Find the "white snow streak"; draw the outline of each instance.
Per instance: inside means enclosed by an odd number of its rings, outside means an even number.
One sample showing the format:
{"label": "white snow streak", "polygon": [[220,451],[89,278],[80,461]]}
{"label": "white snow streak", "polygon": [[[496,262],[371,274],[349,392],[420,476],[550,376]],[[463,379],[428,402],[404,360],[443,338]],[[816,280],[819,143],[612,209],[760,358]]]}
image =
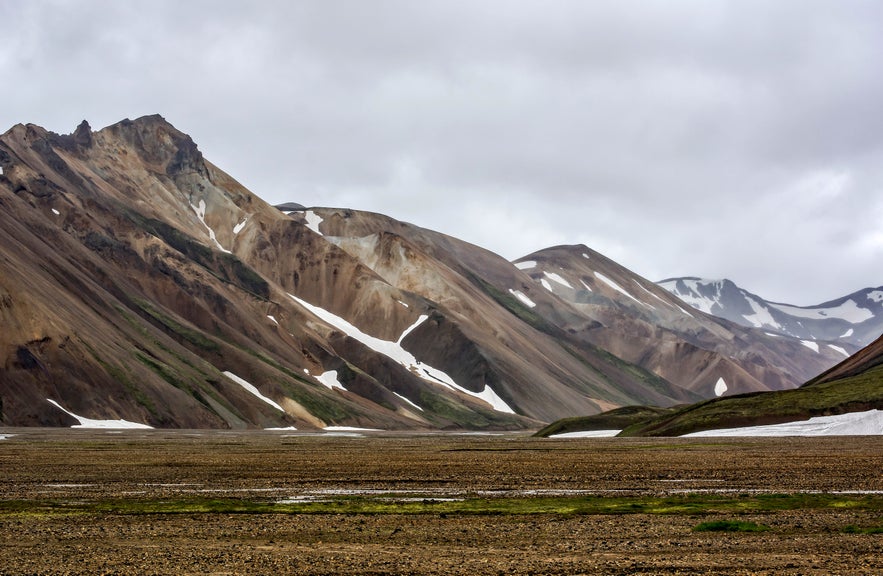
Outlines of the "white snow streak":
{"label": "white snow streak", "polygon": [[852,336],[854,332],[853,328],[849,328],[845,333],[840,336],[840,338],[844,338]]}
{"label": "white snow streak", "polygon": [[397,300],[397,302],[401,305],[406,308],[409,308],[409,305],[406,303],[400,300]]}
{"label": "white snow streak", "polygon": [[53,214],[57,216],[61,214],[60,213],[57,209],[53,208],[51,209],[53,213]]}
{"label": "white snow streak", "polygon": [[580,280],[581,283],[584,287],[586,287],[584,288],[590,292],[594,291],[586,284],[586,282],[581,279]]}
{"label": "white snow streak", "polygon": [[[446,373],[421,362],[416,359],[413,354],[404,349],[399,342],[386,341],[367,334],[344,319],[322,308],[311,304],[289,293],[291,298],[322,320],[373,350],[390,358],[408,369],[417,376],[427,381],[439,383],[449,388],[480,399],[488,403],[497,411],[509,413],[516,413],[486,384],[483,391],[479,393],[471,391],[460,386]],[[415,328],[426,319],[421,317],[415,324],[404,333]]]}
{"label": "white snow streak", "polygon": [[198,206],[190,205],[203,225],[207,230],[211,239],[221,251],[228,253],[232,253],[222,246],[217,239],[214,230],[205,222],[206,206],[205,199],[200,199]]}
{"label": "white snow streak", "polygon": [[728,388],[726,383],[722,376],[720,377],[717,382],[714,389],[715,395],[718,397],[722,396],[726,392]]}
{"label": "white snow streak", "polygon": [[645,305],[645,304],[633,296],[615,282],[609,278],[602,274],[598,272],[594,272],[595,276],[610,287],[626,296],[639,304]]}
{"label": "white snow streak", "polygon": [[522,292],[517,290],[509,289],[509,292],[523,303],[530,308],[534,308],[537,304],[534,302]]}
{"label": "white snow streak", "polygon": [[401,335],[396,343],[397,345],[401,346],[401,344],[408,334],[410,333],[428,319],[428,315],[423,314],[418,317],[414,324],[405,329]]}
{"label": "white snow streak", "polygon": [[423,408],[419,406],[409,399],[402,395],[395,392],[392,393],[396,395],[396,396],[404,401],[413,407],[423,412]]}
{"label": "white snow streak", "polygon": [[845,349],[839,346],[828,344],[829,348],[830,348],[838,352],[846,357],[849,357],[850,355]]}
{"label": "white snow streak", "polygon": [[332,371],[327,371],[322,374],[315,377],[317,380],[328,388],[332,390],[336,388],[346,391],[345,387],[340,383],[337,377],[338,374],[336,370],[330,370]]}
{"label": "white snow streak", "polygon": [[153,429],[151,426],[120,419],[118,420],[99,420],[83,417],[75,414],[64,408],[54,400],[47,398],[47,401],[66,413],[80,422],[78,425],[73,425],[72,428],[97,429]]}
{"label": "white snow streak", "polygon": [[883,291],[876,290],[868,293],[867,298],[877,303],[883,302]]}
{"label": "white snow streak", "polygon": [[819,347],[817,342],[809,340],[801,340],[801,344],[812,350],[817,353],[819,353]]}
{"label": "white snow streak", "polygon": [[228,371],[224,371],[223,374],[253,395],[278,410],[284,412],[284,409],[277,403],[268,397],[262,394],[255,386],[236,375]]}
{"label": "white snow streak", "polygon": [[540,281],[542,286],[547,290],[554,293],[551,284],[544,278],[543,277]]}
{"label": "white snow streak", "polygon": [[236,225],[234,226],[233,231],[234,235],[236,235],[240,233],[244,228],[247,223],[249,218],[247,216],[246,218]]}
{"label": "white snow streak", "polygon": [[565,279],[557,273],[552,273],[544,271],[544,276],[555,282],[564,286],[570,289],[573,289],[572,285]]}
{"label": "white snow streak", "polygon": [[852,435],[883,435],[883,411],[879,410],[865,411],[834,416],[815,417],[808,420],[771,425],[703,431],[685,435],[687,437],[742,436],[829,436]]}
{"label": "white snow streak", "polygon": [[530,269],[536,267],[537,263],[538,262],[530,260],[531,261],[527,261],[519,262],[514,264],[518,269],[523,270]]}
{"label": "white snow streak", "polygon": [[277,325],[279,325],[279,323],[275,318],[273,315],[267,315],[268,320],[269,319]]}
{"label": "white snow streak", "polygon": [[319,225],[323,220],[323,218],[311,210],[307,210],[305,213],[306,225],[307,227],[315,232],[320,235],[323,233],[319,230]]}
{"label": "white snow streak", "polygon": [[582,253],[582,257],[584,257],[586,259],[590,259],[590,256],[586,253]]}

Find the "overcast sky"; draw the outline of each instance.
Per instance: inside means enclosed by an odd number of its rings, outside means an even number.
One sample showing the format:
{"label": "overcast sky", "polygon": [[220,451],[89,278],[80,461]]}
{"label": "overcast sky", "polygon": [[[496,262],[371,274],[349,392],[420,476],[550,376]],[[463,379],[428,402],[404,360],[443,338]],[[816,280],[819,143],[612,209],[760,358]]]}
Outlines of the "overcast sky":
{"label": "overcast sky", "polygon": [[684,275],[727,278],[768,299],[808,306],[883,282],[883,3],[841,0],[629,1],[329,1],[301,2],[0,0],[0,132],[22,121],[67,134],[86,118],[95,130],[126,118],[158,113],[194,139],[206,157],[267,201],[371,210],[456,236],[513,259],[551,245],[584,243],[652,280]]}

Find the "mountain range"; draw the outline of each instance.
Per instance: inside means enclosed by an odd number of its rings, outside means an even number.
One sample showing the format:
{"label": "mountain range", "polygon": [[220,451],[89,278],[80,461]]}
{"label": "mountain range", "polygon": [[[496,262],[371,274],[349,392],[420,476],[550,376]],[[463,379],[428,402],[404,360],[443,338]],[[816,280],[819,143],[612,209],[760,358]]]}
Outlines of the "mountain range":
{"label": "mountain range", "polygon": [[308,208],[294,202],[272,207],[203,157],[193,140],[157,115],[123,121],[95,132],[85,121],[70,135],[59,135],[33,125],[16,125],[0,137],[0,421],[8,426],[71,426],[84,418],[178,428],[239,427],[315,429],[342,426],[393,429],[522,429],[567,416],[590,414],[633,404],[672,406],[723,395],[794,388],[831,367],[858,348],[856,343],[838,338],[829,342],[777,330],[751,327],[695,309],[675,295],[584,246],[553,246],[512,262],[470,243],[378,214],[339,208]]}
{"label": "mountain range", "polygon": [[883,287],[867,288],[828,302],[806,307],[770,302],[738,286],[730,280],[705,280],[693,277],[665,279],[658,284],[696,309],[724,318],[743,326],[758,328],[777,335],[785,335],[801,339],[811,348],[816,341],[833,346],[843,343],[858,347],[866,346],[875,340],[883,331]]}

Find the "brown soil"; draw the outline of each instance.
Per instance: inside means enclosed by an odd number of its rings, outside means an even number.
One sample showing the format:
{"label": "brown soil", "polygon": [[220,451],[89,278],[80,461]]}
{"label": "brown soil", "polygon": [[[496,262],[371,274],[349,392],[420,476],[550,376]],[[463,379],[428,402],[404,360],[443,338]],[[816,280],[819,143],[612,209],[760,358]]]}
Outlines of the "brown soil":
{"label": "brown soil", "polygon": [[[726,493],[883,491],[883,438],[761,439],[632,439],[549,440],[512,436],[419,436],[319,437],[280,432],[126,432],[18,430],[0,431],[17,435],[0,441],[0,574],[787,574],[883,574],[883,535],[845,533],[845,526],[881,526],[879,509],[822,508],[733,515],[723,513],[584,515],[544,514],[140,514],[44,512],[12,512],[3,502],[101,502],[119,498],[155,500],[212,495],[266,501],[351,491],[376,495],[388,490],[441,498],[483,493],[530,498],[537,494],[583,492],[639,498],[689,491]],[[757,533],[693,532],[700,521],[732,519],[762,523],[771,529]]]}

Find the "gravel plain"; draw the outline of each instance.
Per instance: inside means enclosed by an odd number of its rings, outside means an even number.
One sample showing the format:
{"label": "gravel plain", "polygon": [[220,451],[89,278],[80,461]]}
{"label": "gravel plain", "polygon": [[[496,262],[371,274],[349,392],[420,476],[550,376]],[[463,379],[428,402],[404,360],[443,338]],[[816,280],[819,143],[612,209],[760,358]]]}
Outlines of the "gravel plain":
{"label": "gravel plain", "polygon": [[[293,432],[117,431],[0,429],[0,574],[794,574],[883,574],[883,534],[872,532],[883,524],[883,437],[732,439],[534,439],[523,435],[391,434],[312,435]],[[156,513],[100,507],[110,502],[160,503],[216,498],[261,503],[322,501],[353,497],[388,502],[454,502],[476,498],[523,499],[528,506],[535,498],[626,498],[638,504],[649,498],[689,495],[729,495],[749,499],[765,494],[831,494],[864,500],[861,506],[842,501],[832,506],[737,512],[704,508],[697,512],[644,513],[485,513],[447,512],[385,513],[184,511]],[[769,528],[762,532],[696,532],[699,523],[722,519],[754,522]]]}

